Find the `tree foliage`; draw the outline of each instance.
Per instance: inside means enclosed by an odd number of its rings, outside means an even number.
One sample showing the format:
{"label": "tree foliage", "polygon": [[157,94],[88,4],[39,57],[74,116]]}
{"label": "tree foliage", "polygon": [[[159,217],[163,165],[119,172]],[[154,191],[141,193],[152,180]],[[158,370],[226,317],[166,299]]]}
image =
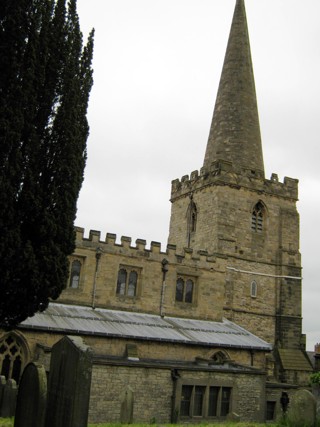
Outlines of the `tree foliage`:
{"label": "tree foliage", "polygon": [[320,384],[320,372],[318,372],[320,371],[316,372],[312,374],[311,373],[310,380],[311,384],[314,384],[319,386]]}
{"label": "tree foliage", "polygon": [[83,46],[75,0],[39,0],[38,0],[1,0],[0,9],[0,311],[0,323],[5,326],[14,326],[29,316],[46,308],[50,299],[57,299],[65,285],[68,275],[68,256],[73,252],[75,239],[73,225],[76,213],[76,203],[82,183],[86,157],[86,145],[89,129],[86,117],[89,94],[92,86],[93,30],[88,37],[87,45]]}

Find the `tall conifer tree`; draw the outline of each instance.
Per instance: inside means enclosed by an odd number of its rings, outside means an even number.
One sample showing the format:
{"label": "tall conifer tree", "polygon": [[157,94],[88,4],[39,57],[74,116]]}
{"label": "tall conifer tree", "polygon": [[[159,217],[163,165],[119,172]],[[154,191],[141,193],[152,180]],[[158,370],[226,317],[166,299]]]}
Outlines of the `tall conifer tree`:
{"label": "tall conifer tree", "polygon": [[75,239],[73,225],[76,213],[76,203],[82,183],[86,157],[86,143],[89,130],[86,117],[88,101],[92,83],[93,30],[84,47],[76,9],[76,0],[54,0],[1,0],[0,7],[0,324],[11,327],[34,313],[45,309],[51,299],[56,299],[64,288],[68,277],[68,256],[73,252]]}

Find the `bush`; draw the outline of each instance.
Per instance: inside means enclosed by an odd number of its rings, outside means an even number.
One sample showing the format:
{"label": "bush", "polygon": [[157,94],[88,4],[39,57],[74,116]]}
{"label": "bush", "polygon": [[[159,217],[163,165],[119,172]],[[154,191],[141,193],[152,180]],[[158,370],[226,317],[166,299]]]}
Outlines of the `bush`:
{"label": "bush", "polygon": [[8,419],[10,418],[0,418],[0,427],[13,427],[14,425],[14,419],[12,418]]}

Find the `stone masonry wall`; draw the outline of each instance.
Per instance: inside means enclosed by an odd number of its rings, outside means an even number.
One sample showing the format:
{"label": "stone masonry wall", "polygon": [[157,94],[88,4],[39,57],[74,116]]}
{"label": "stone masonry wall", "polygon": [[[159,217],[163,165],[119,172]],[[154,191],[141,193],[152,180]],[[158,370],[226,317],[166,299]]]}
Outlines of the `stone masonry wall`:
{"label": "stone masonry wall", "polygon": [[[206,253],[194,253],[189,249],[178,255],[174,246],[168,245],[166,252],[161,252],[160,243],[152,242],[150,249],[146,249],[146,242],[138,239],[135,247],[131,246],[131,238],[122,237],[121,244],[117,244],[115,235],[108,234],[105,241],[100,241],[100,233],[91,231],[88,239],[83,237],[83,229],[77,228],[77,245],[76,250],[70,260],[79,259],[82,264],[79,287],[74,289],[69,286],[65,289],[60,297],[59,302],[85,305],[120,310],[125,310],[172,316],[191,317],[221,321],[224,299],[224,287],[225,273],[224,260],[208,257]],[[138,281],[137,292],[135,296],[121,295],[116,294],[118,272],[121,267],[138,271]],[[177,280],[180,276],[193,279],[194,289],[192,303],[175,302]],[[162,260],[168,260],[165,284],[163,280]]]}
{"label": "stone masonry wall", "polygon": [[[137,356],[141,359],[153,359],[169,361],[195,362],[196,358],[211,359],[215,353],[223,350],[227,358],[239,364],[246,366],[252,366],[258,369],[265,370],[265,353],[260,351],[255,352],[253,357],[250,350],[240,349],[222,349],[218,347],[211,347],[168,343],[146,340],[124,339],[89,335],[91,336],[82,336],[85,344],[91,347],[94,354],[98,357],[106,356],[111,357],[126,357],[127,346],[132,344],[136,346],[137,350]],[[30,360],[25,361],[26,364],[32,361],[38,361],[45,364],[46,368],[49,369],[50,363],[50,348],[64,336],[63,334],[50,334],[45,332],[29,331],[21,331],[21,335],[28,344],[28,354],[30,354]]]}
{"label": "stone masonry wall", "polygon": [[[301,281],[296,278],[301,276],[301,261],[299,249],[299,217],[296,207],[298,192],[297,180],[285,178],[283,183],[279,182],[277,175],[273,174],[270,181],[254,175],[248,178],[245,171],[239,174],[232,170],[232,165],[225,162],[216,162],[211,169],[203,168],[199,173],[195,171],[179,180],[173,181],[171,195],[172,207],[170,225],[169,244],[177,244],[177,251],[185,247],[188,228],[188,217],[186,213],[191,200],[196,207],[197,217],[195,230],[190,234],[190,246],[194,251],[203,250],[215,255],[216,259],[225,259],[225,293],[224,316],[246,328],[271,343],[281,342],[285,346],[298,348],[301,343]],[[252,210],[259,201],[264,207],[262,230],[258,232],[252,230]],[[251,296],[251,285],[254,280],[257,285],[257,296]],[[287,276],[294,276],[290,280]]]}
{"label": "stone masonry wall", "polygon": [[97,356],[103,356],[103,355],[123,357],[126,355],[126,351],[127,345],[132,344],[136,345],[137,350],[137,354],[140,359],[152,359],[170,361],[195,362],[195,358],[211,359],[216,352],[223,351],[228,359],[245,366],[252,366],[258,369],[265,369],[265,353],[260,351],[255,351],[252,362],[252,354],[250,350],[242,349],[228,349],[216,347],[211,347],[188,345],[151,341],[143,341],[112,338],[108,338],[88,336],[84,338],[85,344],[91,347]]}
{"label": "stone masonry wall", "polygon": [[231,411],[238,413],[243,421],[262,421],[264,414],[264,392],[265,378],[262,374],[221,373],[195,370],[178,369],[179,380],[175,388],[173,381],[170,368],[133,366],[115,366],[111,364],[96,363],[93,369],[89,417],[89,422],[119,422],[120,418],[121,398],[122,392],[129,387],[133,390],[134,402],[133,422],[148,423],[152,422],[161,423],[170,423],[174,397],[176,413],[179,409],[182,384],[227,385],[232,387],[232,398]]}
{"label": "stone masonry wall", "polygon": [[[299,217],[296,210],[296,193],[287,190],[291,189],[288,183],[284,184],[263,180],[253,180],[241,183],[245,178],[238,175],[234,183],[229,183],[229,176],[223,175],[216,180],[208,178],[186,181],[182,178],[180,191],[177,186],[173,181],[172,198],[172,206],[170,224],[169,243],[176,245],[178,250],[182,250],[187,244],[188,217],[187,213],[191,195],[197,210],[196,230],[191,234],[190,246],[194,251],[205,250],[211,254],[217,252],[225,255],[240,256],[261,262],[278,263],[278,249],[295,251],[294,258],[298,266],[299,260]],[[253,233],[251,229],[251,219],[253,207],[260,201],[266,208],[262,233]]]}
{"label": "stone masonry wall", "polygon": [[102,422],[113,422],[115,423],[120,421],[121,398],[122,393],[129,387],[133,390],[134,398],[133,422],[151,423],[155,420],[160,423],[169,423],[171,414],[172,383],[170,370],[145,368],[138,368],[122,366],[96,365],[93,366],[91,392],[89,410],[89,422],[93,423]]}

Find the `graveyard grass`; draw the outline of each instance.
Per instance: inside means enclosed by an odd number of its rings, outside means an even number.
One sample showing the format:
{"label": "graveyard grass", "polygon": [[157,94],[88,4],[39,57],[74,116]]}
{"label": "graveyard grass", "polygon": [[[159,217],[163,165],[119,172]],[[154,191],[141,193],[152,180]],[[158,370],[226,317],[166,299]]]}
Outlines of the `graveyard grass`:
{"label": "graveyard grass", "polygon": [[[267,427],[265,426],[272,427],[277,427],[284,426],[284,424],[268,423],[269,424],[259,423],[245,423],[247,422],[241,423],[217,423],[195,424],[196,427]],[[128,425],[117,423],[104,423],[102,424],[89,424],[88,427],[159,427],[158,423],[146,424],[128,424]],[[14,419],[0,418],[0,427],[14,427]],[[161,424],[161,427],[185,427],[185,425],[173,424],[164,424],[166,425]]]}
{"label": "graveyard grass", "polygon": [[[266,424],[252,423],[239,423],[230,423],[196,424],[195,423],[196,427],[237,427],[263,427],[268,426],[268,427],[272,426],[274,427],[281,426],[281,424],[276,424],[270,423]],[[148,424],[131,424],[127,425],[118,423],[106,423],[104,424],[89,424],[88,427],[159,427],[158,423]],[[9,419],[0,418],[0,427],[14,427],[14,422],[13,418]],[[177,424],[173,425],[167,424],[165,425],[161,424],[161,427],[185,427],[185,425],[179,425]]]}
{"label": "graveyard grass", "polygon": [[[268,425],[268,427],[272,426],[276,427],[276,424],[269,424],[247,423],[217,423],[211,424],[196,424],[196,427],[236,427],[234,426],[241,427],[263,427]],[[149,424],[132,424],[128,425],[117,423],[106,423],[104,424],[89,424],[88,427],[158,427],[157,423]],[[13,418],[9,419],[0,418],[0,427],[14,427],[14,422]],[[179,424],[171,425],[162,425],[161,423],[161,427],[185,427],[185,425],[177,425]]]}

